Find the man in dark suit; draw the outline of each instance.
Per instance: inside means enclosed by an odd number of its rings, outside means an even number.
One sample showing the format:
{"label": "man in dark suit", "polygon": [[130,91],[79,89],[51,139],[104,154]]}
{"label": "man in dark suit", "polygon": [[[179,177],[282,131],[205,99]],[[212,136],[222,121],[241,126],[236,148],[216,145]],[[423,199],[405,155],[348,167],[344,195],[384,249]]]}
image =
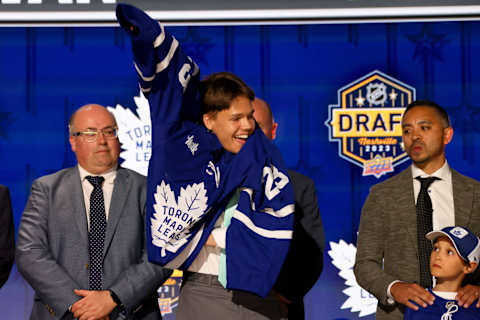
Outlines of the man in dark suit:
{"label": "man in dark suit", "polygon": [[161,319],[156,290],[169,276],[170,272],[148,262],[145,247],[145,210],[146,182],[144,177],[130,170],[119,167],[117,163],[120,149],[117,133],[117,124],[112,114],[100,105],[85,105],[75,112],[69,122],[71,146],[76,155],[78,166],[39,178],[33,183],[30,196],[23,214],[19,229],[16,256],[19,271],[35,291],[35,296],[31,319]]}
{"label": "man in dark suit", "polygon": [[0,185],[0,289],[8,279],[13,264],[14,258],[15,247],[14,238],[14,228],[11,204],[10,196],[8,188],[6,186]]}
{"label": "man in dark suit", "polygon": [[[289,169],[289,175],[293,185],[295,200],[295,207],[293,233],[290,249],[274,288],[281,300],[288,305],[288,319],[304,319],[304,309],[303,298],[312,287],[318,279],[323,268],[323,252],[325,244],[324,234],[314,182],[310,178]],[[270,139],[275,139],[278,124],[274,122],[272,111],[269,106],[264,100],[256,98],[253,103],[255,120],[266,136]]]}
{"label": "man in dark suit", "polygon": [[[357,281],[362,287],[377,297],[379,302],[376,315],[376,319],[403,319],[404,307],[417,308],[412,302],[424,307],[433,303],[434,296],[423,288],[431,287],[432,276],[429,272],[428,259],[431,251],[428,240],[424,243],[426,231],[453,225],[466,227],[478,235],[480,231],[480,183],[457,172],[448,165],[445,155],[445,146],[452,140],[453,132],[448,115],[443,108],[430,101],[414,101],[407,107],[402,119],[402,136],[405,150],[413,162],[409,168],[385,181],[372,187],[362,210],[358,239],[358,246],[354,270]],[[478,271],[457,294],[458,305],[467,307],[476,301],[479,308],[478,298],[480,291]]]}

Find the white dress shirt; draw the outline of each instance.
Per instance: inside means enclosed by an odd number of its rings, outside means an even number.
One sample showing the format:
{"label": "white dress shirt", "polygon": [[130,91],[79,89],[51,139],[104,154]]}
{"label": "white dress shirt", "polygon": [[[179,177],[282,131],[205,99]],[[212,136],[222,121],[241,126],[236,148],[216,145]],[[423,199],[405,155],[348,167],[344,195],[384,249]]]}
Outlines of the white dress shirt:
{"label": "white dress shirt", "polygon": [[214,228],[211,233],[216,243],[216,247],[204,245],[197,256],[189,267],[187,271],[214,275],[218,276],[219,274],[220,258],[221,250],[225,248],[226,228],[222,226],[224,219],[224,213],[222,213],[215,223]]}
{"label": "white dress shirt", "polygon": [[412,174],[414,193],[416,203],[421,186],[421,182],[414,178],[419,177],[437,177],[441,179],[433,182],[428,189],[428,192],[432,202],[433,213],[432,214],[433,230],[438,230],[448,226],[455,226],[455,220],[454,209],[453,190],[450,166],[449,168],[447,161],[445,161],[444,165],[439,169],[430,175],[427,174],[422,170],[413,165],[412,166]]}
{"label": "white dress shirt", "polygon": [[116,177],[117,171],[116,167],[115,167],[100,175],[91,174],[86,170],[79,165],[78,166],[84,197],[84,201],[86,210],[87,224],[89,231],[90,223],[90,196],[93,190],[93,185],[85,178],[88,176],[101,176],[105,179],[102,186],[103,191],[106,219],[108,222],[109,210],[112,196],[114,185],[114,181]]}

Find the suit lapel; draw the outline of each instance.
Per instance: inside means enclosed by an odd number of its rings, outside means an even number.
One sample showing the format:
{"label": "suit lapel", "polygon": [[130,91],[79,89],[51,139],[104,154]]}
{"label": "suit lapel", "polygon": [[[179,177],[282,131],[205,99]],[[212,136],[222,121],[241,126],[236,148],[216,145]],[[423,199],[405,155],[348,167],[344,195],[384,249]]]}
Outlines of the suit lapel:
{"label": "suit lapel", "polygon": [[127,198],[128,193],[130,188],[128,171],[119,167],[117,173],[114,183],[114,186],[110,206],[105,239],[104,248],[104,256],[106,255],[119,221],[123,212],[124,204]]}
{"label": "suit lapel", "polygon": [[86,243],[88,248],[88,230],[86,212],[86,206],[85,208],[83,189],[81,183],[78,167],[70,168],[70,174],[66,181],[65,190],[70,193],[72,204],[72,210],[75,222],[79,230],[79,234],[82,240]]}
{"label": "suit lapel", "polygon": [[413,245],[418,256],[417,224],[415,201],[413,186],[411,166],[405,170],[398,175],[397,188],[395,192],[397,204],[397,211],[401,220],[402,218],[403,224],[406,228],[409,237]]}
{"label": "suit lapel", "polygon": [[466,179],[460,174],[456,171],[452,169],[452,184],[454,203],[455,221],[455,225],[467,227],[469,226],[471,215],[471,209],[473,206],[473,188],[471,184],[468,179]]}

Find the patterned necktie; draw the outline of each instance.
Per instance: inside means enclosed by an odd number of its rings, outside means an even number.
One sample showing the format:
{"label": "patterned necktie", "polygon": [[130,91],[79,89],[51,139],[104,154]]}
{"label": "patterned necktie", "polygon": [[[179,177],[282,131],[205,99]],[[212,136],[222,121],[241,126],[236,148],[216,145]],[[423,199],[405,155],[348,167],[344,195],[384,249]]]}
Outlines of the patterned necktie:
{"label": "patterned necktie", "polygon": [[432,286],[432,278],[429,267],[430,263],[430,256],[432,249],[431,242],[424,237],[428,232],[432,231],[432,212],[433,212],[431,199],[428,193],[429,186],[436,180],[441,180],[436,177],[429,177],[427,178],[415,177],[421,184],[421,188],[417,198],[416,208],[417,218],[417,231],[418,247],[420,271],[420,285],[425,288],[428,288]]}
{"label": "patterned necktie", "polygon": [[104,178],[100,176],[87,176],[86,178],[94,187],[90,197],[90,229],[88,234],[90,261],[89,286],[90,290],[102,290],[103,257],[103,253],[106,225],[106,218],[102,185]]}

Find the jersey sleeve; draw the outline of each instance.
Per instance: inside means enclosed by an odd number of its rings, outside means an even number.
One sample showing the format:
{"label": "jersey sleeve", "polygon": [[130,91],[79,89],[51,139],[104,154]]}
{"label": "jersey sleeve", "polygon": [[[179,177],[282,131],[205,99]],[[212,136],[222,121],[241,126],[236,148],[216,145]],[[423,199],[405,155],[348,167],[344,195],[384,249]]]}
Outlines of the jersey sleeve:
{"label": "jersey sleeve", "polygon": [[166,31],[164,27],[157,21],[151,18],[142,11],[130,5],[124,4],[119,4],[116,10],[117,18],[121,26],[131,37],[134,65],[141,90],[149,100],[153,126],[157,123],[162,124],[158,129],[165,130],[170,130],[172,126],[183,120],[191,120],[198,119],[200,112],[197,87],[199,78],[199,69],[195,62],[181,49],[178,41]]}

